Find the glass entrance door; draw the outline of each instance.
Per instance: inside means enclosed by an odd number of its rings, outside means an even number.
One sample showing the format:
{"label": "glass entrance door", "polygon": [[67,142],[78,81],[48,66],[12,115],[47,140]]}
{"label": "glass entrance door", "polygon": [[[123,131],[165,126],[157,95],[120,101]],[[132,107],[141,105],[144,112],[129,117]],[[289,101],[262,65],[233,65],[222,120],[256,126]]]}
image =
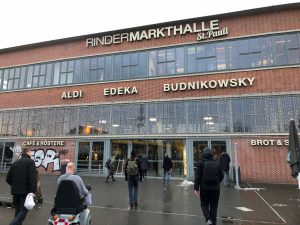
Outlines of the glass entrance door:
{"label": "glass entrance door", "polygon": [[194,169],[196,168],[197,164],[201,159],[202,151],[207,147],[211,148],[214,154],[214,158],[217,159],[219,159],[220,155],[223,151],[228,152],[228,141],[226,140],[213,140],[207,139],[205,140],[194,140],[193,143],[193,147]]}
{"label": "glass entrance door", "polygon": [[99,175],[103,174],[103,160],[104,146],[104,142],[98,141],[81,141],[78,146],[77,163],[77,173],[84,174],[92,174]]}
{"label": "glass entrance door", "polygon": [[104,146],[104,142],[92,142],[91,162],[91,173],[94,174],[102,174],[103,172],[103,164]]}
{"label": "glass entrance door", "polygon": [[193,144],[193,156],[194,160],[193,165],[194,165],[194,169],[196,168],[197,164],[201,159],[203,150],[207,147],[208,147],[208,141],[206,140],[201,140],[197,141],[194,141]]}
{"label": "glass entrance door", "polygon": [[14,142],[0,142],[0,171],[7,171],[11,165],[12,164],[13,156],[13,150],[12,150],[15,144]]}

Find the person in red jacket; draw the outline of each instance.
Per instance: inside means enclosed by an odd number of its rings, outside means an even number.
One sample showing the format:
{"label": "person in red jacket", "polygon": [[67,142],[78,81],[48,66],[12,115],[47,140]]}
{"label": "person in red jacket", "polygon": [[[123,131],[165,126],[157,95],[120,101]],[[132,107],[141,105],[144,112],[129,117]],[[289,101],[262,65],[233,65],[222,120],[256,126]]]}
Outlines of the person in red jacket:
{"label": "person in red jacket", "polygon": [[15,218],[11,221],[9,225],[22,225],[23,222],[28,212],[28,211],[24,206],[24,204],[27,194],[36,192],[37,188],[36,168],[34,162],[31,158],[31,153],[30,149],[23,148],[21,152],[21,158],[14,162],[11,166],[9,170],[6,178],[6,182],[11,186],[11,193],[13,196],[13,204],[15,208]]}

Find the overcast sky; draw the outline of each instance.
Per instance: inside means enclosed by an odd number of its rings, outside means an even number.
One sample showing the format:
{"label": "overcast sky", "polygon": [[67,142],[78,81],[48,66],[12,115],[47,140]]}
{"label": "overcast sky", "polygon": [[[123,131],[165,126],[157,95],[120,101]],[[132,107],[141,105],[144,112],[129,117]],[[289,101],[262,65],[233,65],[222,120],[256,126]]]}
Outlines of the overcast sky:
{"label": "overcast sky", "polygon": [[208,0],[204,1],[196,0],[152,0],[148,1],[142,0],[0,0],[0,22],[1,26],[0,31],[0,49],[27,44],[83,35],[139,26],[204,16],[236,11],[297,2],[292,0]]}

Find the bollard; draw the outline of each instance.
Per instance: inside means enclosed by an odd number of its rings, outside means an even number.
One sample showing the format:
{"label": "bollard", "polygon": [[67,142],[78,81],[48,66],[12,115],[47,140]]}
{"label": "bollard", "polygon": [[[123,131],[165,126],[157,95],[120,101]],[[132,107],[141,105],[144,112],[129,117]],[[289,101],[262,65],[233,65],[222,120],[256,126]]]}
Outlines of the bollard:
{"label": "bollard", "polygon": [[234,143],[235,159],[235,166],[236,182],[236,189],[240,189],[239,183],[238,168],[239,167],[238,164],[238,159],[237,155],[238,157],[237,150],[237,143]]}
{"label": "bollard", "polygon": [[298,189],[300,189],[300,172],[299,172],[297,177],[298,183]]}

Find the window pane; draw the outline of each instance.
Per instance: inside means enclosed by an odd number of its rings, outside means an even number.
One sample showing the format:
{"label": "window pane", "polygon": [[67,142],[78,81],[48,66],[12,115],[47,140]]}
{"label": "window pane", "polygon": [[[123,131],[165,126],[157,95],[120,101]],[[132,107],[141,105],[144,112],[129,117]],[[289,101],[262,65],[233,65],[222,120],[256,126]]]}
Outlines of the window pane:
{"label": "window pane", "polygon": [[55,63],[54,73],[53,78],[53,85],[57,85],[59,84],[59,80],[60,68],[60,63]]}
{"label": "window pane", "polygon": [[67,79],[66,83],[69,84],[73,83],[73,72],[69,72],[68,74],[67,72]]}
{"label": "window pane", "polygon": [[283,65],[287,63],[287,45],[284,34],[280,36],[275,36],[274,39],[275,46],[276,58],[276,64],[279,65]]}
{"label": "window pane", "polygon": [[238,45],[238,41],[232,41],[228,43],[229,57],[229,68],[232,69],[238,69],[239,67],[239,62]]}
{"label": "window pane", "polygon": [[45,83],[45,76],[40,76],[39,79],[39,85],[37,86],[42,87],[43,87]]}
{"label": "window pane", "polygon": [[156,51],[150,51],[149,56],[149,74],[150,78],[152,76],[156,76],[157,74],[156,69],[157,71],[157,58]]}
{"label": "window pane", "polygon": [[90,59],[84,59],[83,62],[83,82],[89,82],[90,78],[89,79],[90,75]]}
{"label": "window pane", "polygon": [[166,50],[164,49],[162,50],[158,50],[157,53],[157,62],[165,62],[166,60]]}
{"label": "window pane", "polygon": [[33,78],[32,87],[38,87],[38,79],[39,77],[38,76],[34,76]]}
{"label": "window pane", "polygon": [[217,66],[217,70],[225,70],[227,68],[226,61],[226,60],[225,43],[217,43],[216,46],[216,53],[217,59],[216,58],[217,62],[216,60]]}
{"label": "window pane", "polygon": [[47,64],[46,74],[45,77],[46,75],[45,80],[45,86],[49,86],[51,85],[52,73],[53,65],[51,64]]}
{"label": "window pane", "polygon": [[61,71],[59,72],[63,73],[67,72],[67,64],[68,62],[67,61],[63,61],[61,64]]}
{"label": "window pane", "polygon": [[254,39],[249,39],[249,52],[256,53],[261,51],[260,48],[261,44],[260,46],[260,38],[252,38]]}
{"label": "window pane", "polygon": [[78,83],[82,82],[81,75],[81,61],[83,60],[76,60],[75,62],[75,66],[74,79],[74,83]]}
{"label": "window pane", "polygon": [[105,59],[105,70],[103,78],[103,80],[112,80],[112,56],[106,56]]}
{"label": "window pane", "polygon": [[175,59],[175,48],[171,48],[173,49],[167,49],[167,56],[166,61],[174,61]]}
{"label": "window pane", "polygon": [[33,66],[29,66],[28,68],[27,83],[26,87],[29,88],[33,85],[31,85],[32,81],[33,71]]}
{"label": "window pane", "polygon": [[139,72],[138,77],[146,77],[147,75],[147,56],[146,52],[140,52],[139,55]]}
{"label": "window pane", "polygon": [[170,74],[175,74],[175,62],[168,62],[167,65],[167,72],[165,73]]}
{"label": "window pane", "polygon": [[26,67],[21,67],[20,82],[19,88],[21,89],[25,87],[26,75]]}
{"label": "window pane", "polygon": [[206,47],[206,55],[207,57],[211,57],[216,56],[216,50],[215,52],[216,48],[215,50],[215,44],[207,44]]}
{"label": "window pane", "polygon": [[184,73],[184,66],[185,62],[184,53],[184,47],[180,47],[182,48],[176,48],[176,72],[177,74]]}
{"label": "window pane", "polygon": [[204,45],[200,45],[199,47],[198,45],[196,49],[197,53],[197,58],[202,58],[206,57],[206,46]]}
{"label": "window pane", "polygon": [[121,55],[115,55],[114,57],[113,72],[113,80],[120,80],[121,72]]}
{"label": "window pane", "polygon": [[130,54],[126,54],[122,55],[122,66],[126,66],[130,65]]}
{"label": "window pane", "polygon": [[138,53],[133,53],[132,52],[131,57],[130,65],[138,65]]}
{"label": "window pane", "polygon": [[271,37],[264,37],[260,39],[262,40],[261,41],[262,61],[262,66],[270,66],[274,64],[273,56],[272,43]]}
{"label": "window pane", "polygon": [[187,50],[187,69],[188,71],[186,72],[191,73],[196,72],[196,67],[197,63],[196,58],[196,52],[195,47],[188,47]]}

